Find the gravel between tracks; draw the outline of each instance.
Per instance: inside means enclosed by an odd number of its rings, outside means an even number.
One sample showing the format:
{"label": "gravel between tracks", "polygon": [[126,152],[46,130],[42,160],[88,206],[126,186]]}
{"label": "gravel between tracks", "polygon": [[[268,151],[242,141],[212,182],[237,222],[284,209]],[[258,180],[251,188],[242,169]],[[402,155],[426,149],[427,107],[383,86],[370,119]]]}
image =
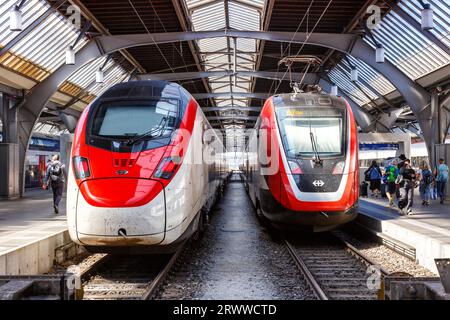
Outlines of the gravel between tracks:
{"label": "gravel between tracks", "polygon": [[228,184],[224,197],[214,209],[210,223],[204,235],[200,241],[189,244],[180,257],[174,271],[169,277],[167,282],[158,295],[158,299],[222,299],[226,300],[235,299],[315,299],[303,276],[295,265],[286,248],[282,242],[271,239],[269,233],[264,231],[257,219],[242,183],[237,182]]}
{"label": "gravel between tracks", "polygon": [[425,268],[419,265],[413,261],[394,251],[381,244],[376,243],[355,238],[346,232],[340,230],[335,232],[336,235],[347,241],[354,246],[374,262],[377,263],[389,273],[400,272],[405,272],[410,274],[415,277],[432,277],[437,275]]}

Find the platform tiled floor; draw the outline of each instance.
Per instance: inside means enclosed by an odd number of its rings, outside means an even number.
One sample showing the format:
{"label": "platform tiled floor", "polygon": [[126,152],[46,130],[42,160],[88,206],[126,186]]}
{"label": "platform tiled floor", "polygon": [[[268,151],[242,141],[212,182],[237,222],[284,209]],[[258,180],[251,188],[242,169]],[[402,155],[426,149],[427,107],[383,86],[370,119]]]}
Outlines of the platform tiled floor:
{"label": "platform tiled floor", "polygon": [[376,199],[372,198],[360,198],[360,204],[363,213],[370,208],[377,208],[376,213],[371,213],[377,215],[384,220],[400,219],[404,220],[413,225],[430,228],[438,232],[442,232],[446,235],[450,236],[450,204],[440,204],[438,200],[432,200],[431,206],[422,206],[420,195],[416,192],[414,199],[413,211],[411,215],[407,216],[400,216],[397,207],[391,208],[387,207],[387,198]]}
{"label": "platform tiled floor", "polygon": [[63,231],[67,229],[65,211],[65,194],[60,205],[60,214],[54,215],[52,207],[52,192],[37,189],[26,192],[24,197],[20,199],[7,201],[0,201],[0,255],[4,254],[10,251],[24,246]]}
{"label": "platform tiled floor", "polygon": [[387,200],[383,198],[379,199],[368,198],[360,199],[360,216],[357,220],[364,224],[369,224],[368,226],[394,239],[413,247],[416,251],[416,261],[421,265],[436,273],[435,258],[450,258],[450,204],[441,205],[436,199],[430,206],[422,206],[420,196],[417,195],[412,215],[404,216],[399,215],[398,209],[387,207]]}

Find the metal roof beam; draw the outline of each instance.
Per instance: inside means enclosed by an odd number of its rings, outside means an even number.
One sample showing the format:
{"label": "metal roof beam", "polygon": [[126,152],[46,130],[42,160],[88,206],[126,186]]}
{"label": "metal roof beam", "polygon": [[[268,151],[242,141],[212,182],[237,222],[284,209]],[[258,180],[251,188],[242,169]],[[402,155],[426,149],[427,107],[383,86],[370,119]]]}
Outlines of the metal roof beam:
{"label": "metal roof beam", "polygon": [[199,100],[203,99],[216,98],[225,97],[229,97],[231,100],[235,97],[245,98],[262,99],[266,99],[270,97],[270,93],[261,93],[241,92],[217,92],[213,93],[204,93],[192,94],[194,98]]}
{"label": "metal roof beam", "polygon": [[[176,81],[180,81],[188,79],[206,78],[215,77],[224,77],[233,75],[233,71],[229,70],[224,71],[215,71],[193,72],[168,73],[152,74],[145,74],[137,75],[138,79],[145,80],[157,80]],[[248,77],[263,78],[275,80],[288,80],[287,78],[283,79],[283,72],[255,71],[237,71],[238,76]],[[307,74],[295,72],[296,73],[291,73],[293,81],[300,81],[304,76],[304,82],[308,84],[312,84],[317,82],[318,78],[317,74],[311,73],[307,73]]]}

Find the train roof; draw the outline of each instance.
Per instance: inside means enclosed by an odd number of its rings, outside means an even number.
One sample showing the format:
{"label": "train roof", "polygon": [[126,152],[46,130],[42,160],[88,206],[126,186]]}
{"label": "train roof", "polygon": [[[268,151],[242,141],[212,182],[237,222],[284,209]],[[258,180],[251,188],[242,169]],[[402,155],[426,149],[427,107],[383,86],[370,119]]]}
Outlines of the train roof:
{"label": "train roof", "polygon": [[191,96],[181,85],[167,81],[153,80],[140,80],[136,81],[132,81],[120,83],[113,86],[103,93],[100,97],[100,99],[118,98],[118,99],[125,98],[150,98],[148,97],[157,98],[189,100]]}
{"label": "train roof", "polygon": [[273,102],[275,107],[292,106],[325,106],[342,107],[346,107],[345,99],[341,97],[323,93],[311,92],[304,92],[300,93],[292,93],[280,94],[273,96]]}

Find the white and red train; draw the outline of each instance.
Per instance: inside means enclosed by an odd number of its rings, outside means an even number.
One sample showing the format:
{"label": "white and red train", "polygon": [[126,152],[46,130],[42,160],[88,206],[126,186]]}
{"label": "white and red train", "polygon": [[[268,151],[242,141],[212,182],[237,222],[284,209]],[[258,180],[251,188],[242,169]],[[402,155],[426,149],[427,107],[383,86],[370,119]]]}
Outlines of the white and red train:
{"label": "white and red train", "polygon": [[[68,182],[67,203],[67,218],[70,235],[73,241],[95,252],[138,252],[142,251],[157,252],[173,251],[180,243],[202,227],[206,214],[222,190],[228,171],[221,139],[216,136],[198,104],[188,92],[177,84],[160,81],[133,81],[119,84],[109,89],[83,111],[75,131]],[[208,162],[203,160],[210,144],[215,144],[215,152],[209,152]]]}
{"label": "white and red train", "polygon": [[351,108],[343,98],[317,93],[293,93],[273,96],[266,101],[248,142],[243,165],[246,186],[251,199],[259,214],[275,224],[299,226],[303,225],[316,231],[325,231],[356,218],[359,193],[357,128]]}

